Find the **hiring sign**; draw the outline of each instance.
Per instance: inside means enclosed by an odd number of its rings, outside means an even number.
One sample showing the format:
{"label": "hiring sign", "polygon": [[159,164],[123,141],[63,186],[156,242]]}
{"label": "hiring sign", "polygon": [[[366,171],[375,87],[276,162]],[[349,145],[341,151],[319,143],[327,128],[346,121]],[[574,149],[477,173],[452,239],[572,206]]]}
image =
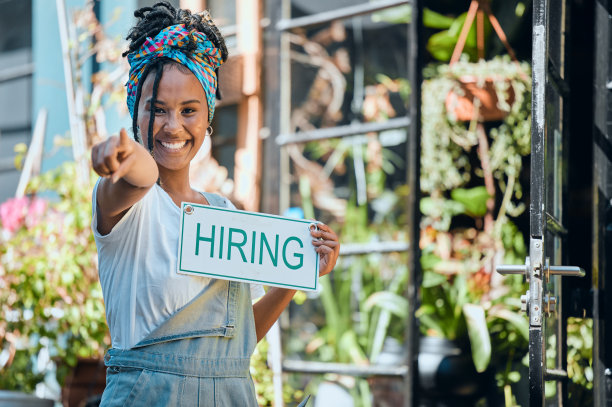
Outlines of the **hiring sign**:
{"label": "hiring sign", "polygon": [[241,211],[184,202],[181,208],[181,223],[177,269],[178,273],[197,275],[229,280],[258,283],[272,286],[313,291],[317,289],[319,260],[311,241],[310,228],[314,222],[300,219],[286,218],[265,214]]}

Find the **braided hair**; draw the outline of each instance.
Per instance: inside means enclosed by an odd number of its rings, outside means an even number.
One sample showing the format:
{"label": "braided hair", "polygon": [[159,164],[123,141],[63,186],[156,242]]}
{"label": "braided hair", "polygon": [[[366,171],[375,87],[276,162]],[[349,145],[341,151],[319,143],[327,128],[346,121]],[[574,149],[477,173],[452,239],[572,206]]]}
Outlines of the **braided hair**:
{"label": "braided hair", "polygon": [[[222,62],[226,61],[228,54],[224,39],[207,11],[200,13],[193,13],[189,10],[175,8],[166,1],[161,1],[150,7],[143,7],[135,11],[134,15],[138,20],[135,26],[131,28],[126,38],[129,42],[128,48],[121,56],[125,56],[139,50],[148,37],[155,37],[162,30],[172,25],[183,24],[187,30],[193,30],[203,33],[214,45],[220,51]],[[168,58],[160,58],[146,67],[141,79],[138,83],[137,87],[132,124],[132,130],[136,141],[140,142],[138,134],[138,108],[143,84],[148,74],[155,71],[155,77],[152,96],[150,102],[150,114],[147,138],[149,151],[153,152],[153,143],[152,138],[154,119],[154,106],[157,101],[157,92],[164,65],[175,65],[181,72],[190,73],[188,68]],[[193,40],[186,46],[185,51],[193,50],[197,47]],[[216,97],[221,98],[218,86]],[[218,69],[216,75],[218,76]]]}

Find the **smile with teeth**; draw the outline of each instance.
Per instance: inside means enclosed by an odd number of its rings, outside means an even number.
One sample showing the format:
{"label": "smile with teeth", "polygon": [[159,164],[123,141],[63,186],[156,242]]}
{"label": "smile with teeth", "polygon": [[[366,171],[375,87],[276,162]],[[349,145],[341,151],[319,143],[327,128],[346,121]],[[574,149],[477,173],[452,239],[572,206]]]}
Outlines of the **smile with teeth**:
{"label": "smile with teeth", "polygon": [[187,143],[188,142],[184,140],[182,141],[172,142],[168,142],[160,141],[160,144],[165,148],[169,150],[178,150],[184,147]]}

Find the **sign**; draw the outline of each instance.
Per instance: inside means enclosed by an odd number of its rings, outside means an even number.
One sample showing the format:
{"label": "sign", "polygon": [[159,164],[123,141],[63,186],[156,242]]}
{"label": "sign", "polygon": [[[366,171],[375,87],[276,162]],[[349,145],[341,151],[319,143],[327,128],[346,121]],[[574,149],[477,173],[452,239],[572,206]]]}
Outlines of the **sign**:
{"label": "sign", "polygon": [[229,280],[258,283],[278,287],[313,291],[317,289],[319,258],[311,242],[310,227],[316,223],[306,220],[287,218],[271,215],[183,202],[181,209],[181,224],[177,268],[178,273],[197,275]]}

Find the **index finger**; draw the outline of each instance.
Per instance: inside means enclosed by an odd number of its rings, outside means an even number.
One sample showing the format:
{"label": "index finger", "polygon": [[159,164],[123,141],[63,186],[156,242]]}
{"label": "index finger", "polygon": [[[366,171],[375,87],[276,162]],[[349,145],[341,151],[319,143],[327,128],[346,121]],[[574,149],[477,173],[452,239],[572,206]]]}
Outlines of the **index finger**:
{"label": "index finger", "polygon": [[130,142],[130,139],[125,128],[123,128],[120,130],[119,139],[119,147],[120,147],[124,148],[128,146]]}

